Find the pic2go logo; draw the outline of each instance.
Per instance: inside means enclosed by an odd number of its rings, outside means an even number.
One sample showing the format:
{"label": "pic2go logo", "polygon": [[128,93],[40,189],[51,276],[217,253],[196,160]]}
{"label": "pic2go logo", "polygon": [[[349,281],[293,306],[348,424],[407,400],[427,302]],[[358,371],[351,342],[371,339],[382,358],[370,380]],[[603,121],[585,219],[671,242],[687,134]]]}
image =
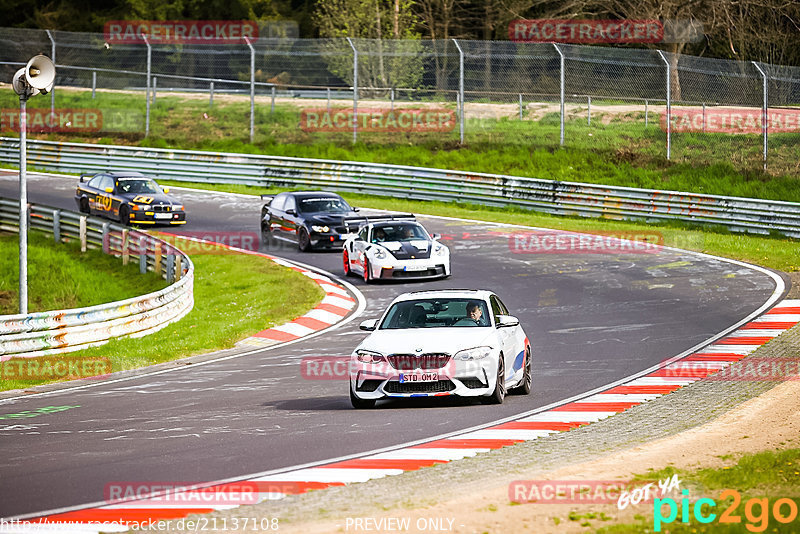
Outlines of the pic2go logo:
{"label": "pic2go logo", "polygon": [[[711,511],[717,507],[717,502],[709,498],[700,498],[692,504],[688,498],[689,490],[684,489],[680,507],[672,498],[655,499],[653,503],[654,509],[654,532],[661,532],[663,524],[673,523],[677,518],[680,509],[682,523],[686,524],[690,522],[690,510],[698,523],[707,524],[714,522],[718,516]],[[798,504],[788,498],[780,498],[774,502],[770,510],[768,498],[751,498],[745,503],[744,512],[746,520],[746,529],[751,532],[764,532],[769,526],[770,511],[778,523],[789,524],[798,517]],[[733,497],[733,502],[719,515],[719,523],[741,523],[743,518],[735,513],[741,502],[741,494],[736,490],[729,489],[722,492],[719,498],[723,501]],[[668,507],[668,514],[664,515],[664,506]]]}

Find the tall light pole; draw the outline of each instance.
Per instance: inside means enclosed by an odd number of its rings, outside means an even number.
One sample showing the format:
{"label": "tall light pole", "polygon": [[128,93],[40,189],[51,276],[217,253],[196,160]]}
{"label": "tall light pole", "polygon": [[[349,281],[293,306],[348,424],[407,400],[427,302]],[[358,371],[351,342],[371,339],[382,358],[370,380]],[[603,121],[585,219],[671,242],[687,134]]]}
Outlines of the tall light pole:
{"label": "tall light pole", "polygon": [[19,191],[20,195],[19,214],[19,314],[28,314],[27,277],[27,199],[26,166],[26,147],[27,127],[26,106],[28,98],[40,94],[46,94],[52,90],[55,77],[55,67],[52,61],[44,55],[37,55],[30,60],[24,68],[20,69],[15,73],[12,83],[13,88],[20,98],[20,150]]}

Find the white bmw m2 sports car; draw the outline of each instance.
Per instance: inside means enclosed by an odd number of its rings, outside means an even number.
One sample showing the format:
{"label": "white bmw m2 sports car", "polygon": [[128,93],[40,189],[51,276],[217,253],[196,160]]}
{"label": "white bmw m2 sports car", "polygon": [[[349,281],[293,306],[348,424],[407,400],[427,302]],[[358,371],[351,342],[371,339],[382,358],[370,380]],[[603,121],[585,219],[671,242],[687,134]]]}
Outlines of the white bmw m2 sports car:
{"label": "white bmw m2 sports car", "polygon": [[345,241],[343,252],[343,267],[345,275],[357,274],[362,276],[366,283],[380,279],[419,279],[442,278],[450,276],[450,257],[448,247],[438,242],[440,236],[436,234],[430,235],[423,226],[411,218],[404,220],[394,220],[368,223],[361,227],[357,233]]}
{"label": "white bmw m2 sports car", "polygon": [[532,385],[530,343],[517,318],[510,315],[506,307],[493,292],[482,290],[437,290],[405,293],[394,300],[381,318],[361,322],[360,329],[372,332],[352,353],[349,369],[350,397],[354,408],[371,408],[378,399],[397,397],[418,397],[452,395],[478,397],[485,403],[502,403],[506,393],[529,394]]}

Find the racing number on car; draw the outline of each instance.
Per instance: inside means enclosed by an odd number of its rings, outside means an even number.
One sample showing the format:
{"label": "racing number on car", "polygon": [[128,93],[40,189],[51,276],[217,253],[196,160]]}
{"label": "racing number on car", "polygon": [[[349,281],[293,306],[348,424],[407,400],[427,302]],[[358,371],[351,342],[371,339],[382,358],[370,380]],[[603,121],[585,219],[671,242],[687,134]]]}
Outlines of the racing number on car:
{"label": "racing number on car", "polygon": [[95,198],[95,207],[99,210],[110,211],[112,206],[112,198],[107,196],[97,195]]}
{"label": "racing number on car", "polygon": [[136,203],[141,203],[148,204],[152,203],[154,197],[140,195],[135,197],[134,197],[132,201]]}

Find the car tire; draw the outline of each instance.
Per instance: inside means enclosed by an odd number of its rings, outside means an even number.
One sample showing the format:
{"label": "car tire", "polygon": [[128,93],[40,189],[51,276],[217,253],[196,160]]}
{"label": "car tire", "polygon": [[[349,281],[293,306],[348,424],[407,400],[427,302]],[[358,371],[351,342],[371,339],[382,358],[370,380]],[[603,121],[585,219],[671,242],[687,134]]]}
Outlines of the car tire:
{"label": "car tire", "polygon": [[306,229],[301,227],[297,232],[298,243],[298,247],[301,252],[308,252],[311,248],[310,238]]}
{"label": "car tire", "polygon": [[343,252],[343,269],[345,277],[351,276],[352,272],[350,268],[350,263],[349,254],[346,248],[345,248]]}
{"label": "car tire", "polygon": [[356,409],[369,409],[375,407],[376,400],[372,399],[362,399],[357,397],[354,393],[351,386],[350,391],[350,397],[351,405]]}
{"label": "car tire", "polygon": [[506,393],[504,377],[505,372],[504,367],[504,357],[502,353],[499,356],[496,384],[493,392],[488,396],[480,398],[484,404],[502,404],[504,400]]}
{"label": "car tire", "polygon": [[119,207],[119,223],[126,226],[130,225],[130,208],[124,204]]}
{"label": "car tire", "polygon": [[509,389],[509,394],[518,395],[526,395],[530,394],[532,387],[532,380],[530,347],[526,347],[525,352],[525,361],[522,381],[519,385],[513,388]]}
{"label": "car tire", "polygon": [[87,197],[81,197],[79,204],[79,211],[82,213],[89,214],[90,212],[89,202]]}
{"label": "car tire", "polygon": [[266,226],[263,220],[261,222],[261,234],[262,242],[269,248],[274,248],[276,244],[276,240],[273,234],[267,225]]}
{"label": "car tire", "polygon": [[368,284],[372,282],[373,278],[372,279],[371,269],[369,264],[369,260],[365,258],[364,263],[364,268],[363,279],[366,284]]}

